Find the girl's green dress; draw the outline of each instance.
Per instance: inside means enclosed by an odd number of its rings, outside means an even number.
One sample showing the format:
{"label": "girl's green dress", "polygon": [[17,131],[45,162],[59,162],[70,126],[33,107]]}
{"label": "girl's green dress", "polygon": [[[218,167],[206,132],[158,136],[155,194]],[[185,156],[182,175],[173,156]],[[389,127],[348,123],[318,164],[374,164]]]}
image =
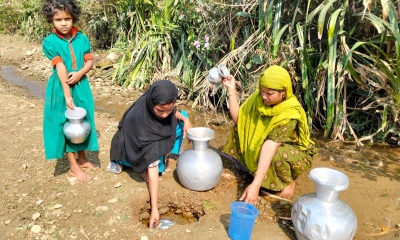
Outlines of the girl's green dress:
{"label": "girl's green dress", "polygon": [[[44,140],[45,156],[47,160],[61,158],[65,152],[74,152],[83,150],[98,151],[98,143],[94,119],[94,101],[87,76],[84,76],[77,84],[70,86],[71,93],[75,106],[84,108],[87,112],[86,119],[90,124],[91,128],[91,132],[89,137],[84,143],[78,144],[73,144],[66,140],[63,131],[63,126],[66,121],[65,112],[67,108],[62,87],[58,77],[55,65],[53,65],[52,75],[50,77],[47,84],[44,102],[43,130]],[[43,51],[47,58],[54,62],[61,59],[66,67],[68,73],[80,70],[84,65],[85,59],[91,59],[89,39],[75,28],[72,31],[72,37],[69,41],[60,36],[55,32],[45,38],[42,44]]]}

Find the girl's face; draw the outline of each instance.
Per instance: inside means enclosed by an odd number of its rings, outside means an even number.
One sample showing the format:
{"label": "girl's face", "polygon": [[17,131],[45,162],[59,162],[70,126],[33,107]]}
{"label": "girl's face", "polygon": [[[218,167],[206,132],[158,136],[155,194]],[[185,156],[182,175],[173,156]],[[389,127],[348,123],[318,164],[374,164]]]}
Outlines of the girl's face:
{"label": "girl's face", "polygon": [[175,103],[171,103],[169,104],[163,104],[165,105],[158,104],[154,105],[154,111],[158,117],[162,118],[162,119],[167,117],[174,109],[175,105]]}
{"label": "girl's face", "polygon": [[56,30],[60,33],[61,33],[64,38],[68,40],[71,38],[71,30],[73,26],[73,19],[71,14],[65,11],[59,10],[55,10],[55,13],[53,17],[53,24]]}
{"label": "girl's face", "polygon": [[276,105],[280,103],[285,99],[284,97],[285,95],[285,91],[279,91],[267,88],[268,87],[261,87],[261,95],[263,99],[265,105],[272,106]]}

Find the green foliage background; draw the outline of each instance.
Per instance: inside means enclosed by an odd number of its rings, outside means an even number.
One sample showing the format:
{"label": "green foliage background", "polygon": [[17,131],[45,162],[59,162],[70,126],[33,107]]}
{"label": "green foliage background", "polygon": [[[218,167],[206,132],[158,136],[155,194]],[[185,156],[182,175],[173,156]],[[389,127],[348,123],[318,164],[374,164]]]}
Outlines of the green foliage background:
{"label": "green foliage background", "polygon": [[[121,55],[118,67],[110,76],[116,84],[144,89],[156,79],[169,78],[179,86],[182,99],[193,100],[193,107],[222,110],[226,104],[226,91],[219,86],[211,87],[207,81],[208,69],[225,62],[239,83],[240,100],[244,101],[256,88],[258,77],[263,70],[273,64],[283,65],[290,72],[296,94],[306,110],[310,126],[324,131],[324,136],[363,145],[367,141],[387,141],[399,145],[400,79],[400,66],[399,1],[389,0],[330,0],[324,1],[298,0],[294,1],[268,0],[168,0],[164,1],[146,0],[80,0],[83,13],[78,25],[90,38],[94,48],[108,49]],[[17,0],[13,1],[0,0],[0,31],[9,34],[22,33],[29,41],[40,41],[51,29],[40,14],[42,1]]]}

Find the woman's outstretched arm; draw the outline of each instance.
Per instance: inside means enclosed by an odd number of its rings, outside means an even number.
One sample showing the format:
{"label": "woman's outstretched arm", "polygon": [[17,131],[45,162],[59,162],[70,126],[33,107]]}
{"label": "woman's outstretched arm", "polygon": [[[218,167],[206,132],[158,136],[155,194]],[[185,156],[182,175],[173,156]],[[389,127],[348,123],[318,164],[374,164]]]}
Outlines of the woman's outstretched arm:
{"label": "woman's outstretched arm", "polygon": [[256,205],[259,193],[259,190],[266,174],[271,164],[273,156],[275,155],[277,148],[283,143],[277,143],[271,140],[266,140],[262,146],[259,158],[257,171],[255,173],[253,181],[246,189],[243,193],[240,199],[251,204]]}
{"label": "woman's outstretched arm", "polygon": [[239,111],[239,104],[237,96],[236,86],[236,82],[235,78],[231,75],[229,75],[229,76],[223,79],[222,82],[226,87],[227,89],[227,93],[229,100],[229,109],[232,120],[237,124],[238,117]]}

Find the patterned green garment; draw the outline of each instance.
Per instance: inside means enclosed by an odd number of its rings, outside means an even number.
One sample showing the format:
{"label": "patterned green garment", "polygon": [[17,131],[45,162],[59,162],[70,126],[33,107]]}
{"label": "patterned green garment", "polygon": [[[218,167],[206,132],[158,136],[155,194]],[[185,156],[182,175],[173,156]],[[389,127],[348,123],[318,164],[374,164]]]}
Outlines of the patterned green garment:
{"label": "patterned green garment", "polygon": [[[282,143],[278,148],[265,177],[262,183],[262,187],[275,191],[281,191],[298,177],[305,172],[311,167],[315,150],[313,144],[310,144],[309,148],[305,151],[301,150],[296,143],[298,142],[298,137],[296,132],[297,122],[296,120],[290,120],[287,124],[276,127],[268,134],[267,138],[275,142]],[[247,169],[246,164],[240,149],[237,129],[236,125],[231,132],[227,143],[224,147],[223,152],[231,156],[243,166]],[[254,177],[256,173],[250,172]]]}
{"label": "patterned green garment", "polygon": [[[43,130],[45,154],[47,160],[51,160],[61,158],[65,152],[74,152],[84,150],[98,151],[98,143],[94,119],[94,103],[89,83],[87,76],[83,76],[81,80],[76,84],[70,87],[71,95],[74,101],[74,106],[83,108],[87,111],[86,120],[91,124],[91,132],[89,137],[84,143],[78,144],[73,144],[67,141],[63,133],[63,125],[67,120],[65,116],[66,106],[63,90],[57,74],[56,66],[53,66],[52,74],[49,79],[46,88],[44,103]],[[42,44],[43,51],[47,58],[53,61],[53,65],[56,60],[61,59],[66,67],[68,72],[77,71],[83,67],[85,62],[85,56],[90,55],[90,46],[89,39],[83,34],[76,30],[69,41],[53,33],[45,39]]]}

